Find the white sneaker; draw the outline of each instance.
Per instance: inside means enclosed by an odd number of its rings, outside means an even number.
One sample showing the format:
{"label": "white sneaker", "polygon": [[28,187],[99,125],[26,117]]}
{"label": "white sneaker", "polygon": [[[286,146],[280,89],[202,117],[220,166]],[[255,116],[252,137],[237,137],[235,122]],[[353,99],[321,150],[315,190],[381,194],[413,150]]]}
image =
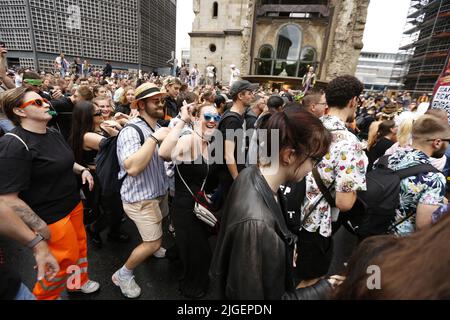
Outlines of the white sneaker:
{"label": "white sneaker", "polygon": [[155,252],[154,252],[153,256],[157,258],[165,258],[166,254],[166,249],[162,247],[161,247]]}
{"label": "white sneaker", "polygon": [[139,297],[141,293],[141,289],[138,285],[134,279],[134,275],[128,279],[122,279],[119,274],[119,270],[114,273],[112,277],[112,281],[116,286],[120,287],[122,293],[125,297],[130,298],[135,298]]}
{"label": "white sneaker", "polygon": [[153,252],[153,256],[156,258],[157,258],[161,259],[166,257],[166,252],[167,250],[162,247],[160,247],[154,254]]}
{"label": "white sneaker", "polygon": [[88,280],[80,289],[73,290],[69,290],[69,292],[81,292],[87,294],[93,293],[99,290],[100,286],[101,285],[97,282],[92,280]]}

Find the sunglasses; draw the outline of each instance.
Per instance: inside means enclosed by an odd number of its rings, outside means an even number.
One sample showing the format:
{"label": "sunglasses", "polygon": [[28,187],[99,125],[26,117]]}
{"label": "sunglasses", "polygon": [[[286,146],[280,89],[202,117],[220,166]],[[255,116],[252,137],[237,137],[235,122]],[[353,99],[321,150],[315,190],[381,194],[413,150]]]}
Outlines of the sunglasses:
{"label": "sunglasses", "polygon": [[221,116],[219,115],[208,114],[204,114],[204,117],[205,121],[209,122],[213,120],[215,122],[219,122],[221,120]]}
{"label": "sunglasses", "polygon": [[436,139],[427,139],[427,141],[433,141],[438,139],[442,141],[445,141],[450,143],[450,138],[448,139],[438,138],[434,138]]}
{"label": "sunglasses", "polygon": [[37,99],[31,100],[22,104],[19,108],[22,109],[27,107],[31,105],[34,105],[38,107],[44,107],[44,104],[50,105],[50,103],[47,99],[41,98],[42,99]]}

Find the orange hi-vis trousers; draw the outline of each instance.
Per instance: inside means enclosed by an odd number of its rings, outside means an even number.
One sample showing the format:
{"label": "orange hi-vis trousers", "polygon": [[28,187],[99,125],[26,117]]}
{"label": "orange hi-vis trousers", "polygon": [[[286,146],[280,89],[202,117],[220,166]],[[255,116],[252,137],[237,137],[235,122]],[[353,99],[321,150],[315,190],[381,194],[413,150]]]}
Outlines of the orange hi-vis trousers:
{"label": "orange hi-vis trousers", "polygon": [[[66,289],[68,283],[71,289],[77,289],[88,281],[88,275],[87,271],[88,267],[86,234],[83,222],[83,204],[80,202],[74,210],[69,215],[58,221],[48,226],[51,232],[51,238],[48,242],[48,246],[50,251],[59,263],[60,270],[56,276],[51,280],[45,279],[37,282],[34,288],[33,293],[38,300],[55,300],[59,298],[62,291]],[[75,284],[76,288],[69,284]],[[71,279],[77,279],[72,282]]]}

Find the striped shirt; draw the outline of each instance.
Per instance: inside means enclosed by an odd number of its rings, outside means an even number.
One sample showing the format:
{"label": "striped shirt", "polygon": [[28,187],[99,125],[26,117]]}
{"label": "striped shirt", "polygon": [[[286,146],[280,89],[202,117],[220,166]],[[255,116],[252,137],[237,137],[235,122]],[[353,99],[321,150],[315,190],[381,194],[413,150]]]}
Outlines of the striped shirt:
{"label": "striped shirt", "polygon": [[[164,165],[164,160],[158,156],[158,152],[159,148],[157,147],[151,160],[143,172],[141,172],[138,176],[134,177],[128,175],[124,181],[121,190],[121,197],[123,202],[129,204],[147,200],[151,200],[166,195],[169,185]],[[118,138],[117,145],[117,152],[120,168],[119,178],[123,178],[126,174],[124,166],[124,161],[137,152],[141,148],[141,144],[139,134],[134,127],[126,126],[121,132]],[[154,131],[142,120],[138,118],[128,122],[138,126],[142,131],[146,141]],[[160,127],[158,125],[156,129]]]}

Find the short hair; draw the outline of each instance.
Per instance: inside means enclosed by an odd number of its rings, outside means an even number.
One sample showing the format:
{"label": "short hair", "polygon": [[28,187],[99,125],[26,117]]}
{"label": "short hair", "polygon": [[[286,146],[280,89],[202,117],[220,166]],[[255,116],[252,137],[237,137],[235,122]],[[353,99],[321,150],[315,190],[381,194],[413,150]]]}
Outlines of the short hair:
{"label": "short hair", "polygon": [[14,89],[3,92],[0,96],[0,112],[3,112],[12,123],[17,126],[20,126],[21,120],[19,116],[14,113],[14,108],[20,107],[23,103],[24,97],[27,92],[31,92],[32,90],[25,87],[20,87]]}
{"label": "short hair", "polygon": [[412,136],[413,140],[417,139],[440,138],[449,138],[450,132],[450,127],[447,121],[443,121],[443,120],[431,115],[423,115],[416,120],[413,126],[412,132]]}
{"label": "short hair", "polygon": [[277,95],[274,95],[270,97],[267,102],[267,105],[269,109],[277,109],[283,106],[284,105],[284,101],[281,97]]}
{"label": "short hair", "polygon": [[37,73],[32,71],[28,71],[23,74],[23,80],[29,79],[33,79],[40,80],[41,78],[41,76]]}
{"label": "short hair", "polygon": [[302,100],[302,105],[303,107],[308,109],[310,108],[312,104],[316,104],[320,102],[320,98],[326,93],[321,89],[317,88],[313,88],[306,93]]}
{"label": "short hair", "polygon": [[448,121],[448,112],[443,109],[430,109],[425,112],[425,115],[429,115],[434,116],[439,119]]}
{"label": "short hair", "polygon": [[94,99],[94,95],[93,93],[88,86],[80,86],[77,91],[78,91],[78,94],[86,101],[91,101]]}
{"label": "short hair", "polygon": [[328,85],[325,91],[327,101],[329,108],[333,108],[344,109],[350,101],[352,99],[359,96],[363,91],[364,87],[360,80],[353,76],[347,75],[343,76],[340,76],[332,80]]}

